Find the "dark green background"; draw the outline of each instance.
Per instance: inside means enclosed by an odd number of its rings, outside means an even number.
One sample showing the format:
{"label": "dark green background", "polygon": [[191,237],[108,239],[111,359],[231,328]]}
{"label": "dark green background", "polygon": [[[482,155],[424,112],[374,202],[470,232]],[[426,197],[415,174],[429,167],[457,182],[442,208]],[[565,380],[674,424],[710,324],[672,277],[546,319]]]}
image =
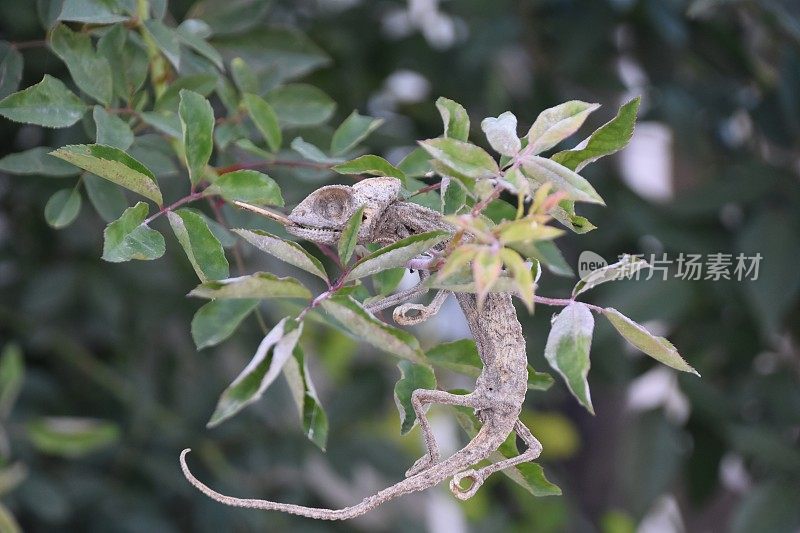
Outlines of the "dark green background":
{"label": "dark green background", "polygon": [[[632,357],[605,322],[596,328],[590,379],[597,417],[588,416],[559,383],[548,393],[531,392],[526,405],[535,414],[533,430],[545,443],[545,472],[564,490],[564,496],[535,500],[498,475],[467,504],[455,504],[473,531],[629,531],[667,495],[675,497],[687,531],[793,532],[800,527],[800,353],[798,349],[800,273],[800,11],[794,0],[629,0],[449,1],[439,7],[457,20],[465,39],[444,50],[433,47],[417,32],[396,41],[384,35],[381,20],[405,3],[363,1],[349,8],[333,9],[334,2],[277,2],[254,18],[247,1],[237,0],[243,12],[232,23],[256,24],[263,20],[299,26],[334,59],[331,65],[307,78],[338,101],[338,119],[357,107],[363,114],[390,74],[401,68],[418,72],[431,83],[427,98],[403,105],[371,141],[375,153],[440,134],[441,123],[432,102],[441,94],[460,102],[471,112],[475,140],[480,119],[511,109],[526,129],[541,109],[574,98],[605,104],[589,121],[595,127],[609,118],[627,90],[616,67],[622,56],[638,65],[646,76],[642,120],[659,122],[671,129],[675,198],[666,204],[650,204],[623,185],[616,157],[591,166],[586,173],[610,207],[584,209],[599,229],[584,236],[569,235],[560,242],[571,265],[586,248],[611,259],[624,252],[763,254],[757,282],[663,281],[613,283],[590,293],[589,301],[618,308],[639,322],[658,320],[678,349],[704,377],[678,376],[680,391],[688,398],[691,413],[685,422],[670,421],[661,407],[634,414],[625,408],[630,381],[655,366],[653,361]],[[391,390],[398,376],[394,360],[326,329],[312,330],[303,343],[331,423],[328,452],[324,456],[300,434],[286,389],[276,385],[258,404],[213,431],[204,427],[219,395],[249,357],[259,338],[256,323],[248,321],[233,341],[198,353],[189,336],[189,322],[199,303],[183,297],[196,281],[188,263],[170,238],[165,259],[112,265],[100,260],[103,222],[87,205],[74,225],[60,232],[48,228],[41,214],[47,198],[64,184],[57,179],[0,176],[0,344],[16,340],[24,350],[27,368],[24,390],[7,428],[14,456],[30,469],[26,481],[3,499],[27,531],[324,531],[331,530],[420,531],[430,493],[386,505],[361,522],[327,524],[277,514],[229,509],[203,498],[184,482],[177,465],[178,450],[191,445],[204,455],[198,474],[227,493],[321,506],[347,504],[398,479],[420,452],[417,432],[401,438]],[[118,422],[123,436],[117,446],[72,461],[37,452],[24,434],[26,422],[46,415],[98,417]],[[43,38],[34,2],[1,0],[0,38],[14,42]],[[2,122],[0,128],[1,155],[40,144],[63,145],[73,134]],[[25,49],[24,87],[39,81],[44,73],[66,78],[62,64],[44,48]],[[550,310],[542,307],[527,322],[530,361],[540,370]],[[291,205],[317,184],[284,177],[279,180]],[[747,486],[737,488],[720,481],[721,463],[742,465]],[[539,293],[564,297],[573,281],[545,278]],[[733,116],[750,126],[737,144],[725,133]],[[181,21],[192,2],[170,2],[172,20]],[[270,324],[281,316],[278,309],[265,308]],[[343,482],[351,494],[332,488],[331,478]]]}

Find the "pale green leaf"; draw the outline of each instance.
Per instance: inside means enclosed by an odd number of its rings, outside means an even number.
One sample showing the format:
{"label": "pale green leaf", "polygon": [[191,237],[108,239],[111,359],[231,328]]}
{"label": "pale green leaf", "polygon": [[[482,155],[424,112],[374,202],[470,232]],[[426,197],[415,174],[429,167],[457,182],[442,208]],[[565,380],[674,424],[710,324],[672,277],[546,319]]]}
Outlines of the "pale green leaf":
{"label": "pale green leaf", "polygon": [[556,245],[551,241],[539,241],[537,242],[517,242],[509,244],[509,247],[517,251],[525,257],[538,261],[546,267],[551,273],[561,276],[570,277],[575,274]]}
{"label": "pale green leaf", "polygon": [[398,363],[398,367],[401,373],[401,377],[396,384],[394,390],[394,400],[400,415],[401,423],[401,434],[405,434],[412,429],[417,419],[411,400],[412,394],[415,390],[420,389],[435,390],[437,384],[433,369],[429,366],[425,364],[418,364],[403,360]]}
{"label": "pale green leaf", "polygon": [[393,177],[405,182],[406,178],[405,174],[399,169],[381,157],[374,155],[365,155],[336,165],[331,168],[338,173],[348,175],[363,174],[379,176]]}
{"label": "pale green leaf", "polygon": [[18,90],[19,85],[22,76],[24,60],[22,55],[17,49],[6,42],[0,42],[0,98],[4,98],[10,94]]}
{"label": "pale green leaf", "polygon": [[44,213],[45,219],[50,226],[57,229],[63,228],[71,224],[77,217],[80,211],[82,202],[78,188],[74,188],[61,189],[52,195],[45,206]]}
{"label": "pale green leaf", "polygon": [[517,118],[512,112],[504,112],[496,118],[490,117],[484,119],[481,123],[481,128],[493,149],[502,155],[511,157],[516,155],[521,149],[521,142],[517,135]]}
{"label": "pale green leaf", "polygon": [[408,261],[431,249],[449,237],[451,233],[444,231],[432,231],[407,237],[380,249],[365,257],[355,264],[345,279],[345,281],[353,280],[372,275],[383,270],[405,266]]}
{"label": "pale green leaf", "polygon": [[312,295],[308,290],[294,278],[286,277],[281,278],[266,272],[257,272],[249,275],[202,283],[189,293],[189,296],[211,299],[248,299],[287,298],[310,299]]}
{"label": "pale green leaf", "polygon": [[144,222],[148,212],[148,207],[146,203],[140,202],[134,206],[126,209],[119,219],[109,224],[104,231],[104,246],[102,258],[110,262],[121,262],[133,259],[142,260],[152,260],[161,257],[165,251],[165,244],[163,236],[158,232],[148,227]]}
{"label": "pale green leaf", "polygon": [[112,102],[112,74],[110,62],[103,55],[96,52],[92,44],[91,38],[88,33],[73,32],[64,24],[58,24],[52,32],[50,38],[50,46],[53,51],[66,65],[75,84],[84,92],[99,102],[108,105]]}
{"label": "pale green leaf", "polygon": [[304,270],[326,281],[329,280],[321,262],[298,244],[294,242],[284,240],[276,236],[260,230],[234,229],[234,232],[259,249],[279,259]]}
{"label": "pale green leaf", "polygon": [[240,410],[258,400],[279,375],[295,348],[302,332],[302,323],[297,323],[285,317],[266,335],[258,347],[252,359],[237,377],[225,390],[222,394],[207,426],[214,427],[239,412]]}
{"label": "pale green leaf", "polygon": [[595,131],[586,139],[573,149],[556,153],[550,158],[572,170],[578,172],[588,164],[597,160],[602,157],[615,153],[625,147],[632,137],[641,97],[637,97],[621,106],[616,117]]}
{"label": "pale green leaf", "polygon": [[191,327],[192,337],[198,350],[221,343],[232,335],[242,322],[257,306],[259,302],[257,299],[221,299],[211,301],[203,305],[195,314],[192,320]]}
{"label": "pale green leaf", "polygon": [[160,21],[155,19],[149,19],[144,21],[144,26],[163,54],[176,70],[180,69],[181,56],[180,43],[180,37],[175,29],[168,27]]}
{"label": "pale green leaf", "polygon": [[293,351],[293,357],[288,360],[283,369],[299,414],[305,436],[323,451],[325,452],[329,426],[327,416],[319,400],[313,384],[310,378],[304,355],[298,344]]}
{"label": "pale green leaf", "polygon": [[257,95],[248,93],[243,95],[243,104],[253,122],[265,140],[272,151],[276,152],[280,149],[282,141],[282,134],[277,116],[272,108],[267,102]]}
{"label": "pale green leaf", "polygon": [[236,57],[231,62],[231,73],[234,83],[241,93],[246,94],[258,94],[260,91],[260,85],[258,79],[252,70],[242,58]]}
{"label": "pale green leaf", "polygon": [[586,305],[579,302],[574,302],[565,307],[553,320],[547,341],[544,354],[551,367],[562,376],[570,391],[589,412],[594,414],[587,377],[590,367],[589,353],[591,344],[594,326],[594,318],[590,310]]}
{"label": "pale green leaf", "polygon": [[128,149],[133,143],[134,139],[134,135],[128,124],[117,116],[109,114],[102,106],[95,106],[93,112],[93,117],[96,127],[96,143],[118,148],[124,151]]}
{"label": "pale green leaf", "polygon": [[415,148],[398,163],[397,168],[401,170],[406,176],[408,178],[422,178],[432,171],[429,154],[421,148]]}
{"label": "pale green leaf", "polygon": [[96,145],[68,145],[55,150],[51,154],[94,174],[110,181],[152,200],[160,206],[163,202],[162,196],[155,177],[151,171],[141,163],[121,150],[113,147],[94,144]]}
{"label": "pale green leaf", "polygon": [[642,326],[625,316],[615,309],[611,308],[604,308],[603,314],[621,335],[634,346],[649,356],[666,365],[681,371],[688,372],[699,376],[701,375],[681,357],[677,350],[666,338],[653,335]]}
{"label": "pale green leaf", "polygon": [[443,181],[441,195],[441,212],[446,215],[456,214],[465,206],[467,197],[467,192],[461,181],[457,179],[449,179]]}
{"label": "pale green leaf", "polygon": [[41,453],[71,458],[79,458],[105,449],[113,445],[119,440],[120,434],[119,428],[114,422],[88,418],[58,417],[48,417],[34,420],[26,425],[27,435],[34,447]]}
{"label": "pale green leaf", "polygon": [[387,352],[418,363],[424,363],[424,356],[420,348],[418,340],[411,334],[391,326],[379,320],[369,313],[356,301],[349,296],[337,295],[323,300],[322,305],[323,309],[330,314],[349,332],[357,338]]}
{"label": "pale green leaf", "polygon": [[108,62],[112,66],[111,71],[113,91],[114,95],[126,102],[131,103],[145,82],[147,77],[149,64],[147,55],[143,47],[138,44],[134,38],[128,39],[129,31],[123,24],[116,24],[101,36],[97,43],[97,50]]}
{"label": "pale green leaf", "polygon": [[444,137],[454,139],[460,141],[467,141],[468,139],[470,124],[469,116],[463,106],[454,101],[444,97],[439,97],[436,101],[435,105],[441,116],[444,126]]}
{"label": "pale green leaf", "polygon": [[536,156],[528,156],[523,159],[522,170],[527,177],[534,181],[537,186],[547,183],[551,183],[558,189],[568,194],[570,198],[574,200],[605,205],[604,201],[587,180],[581,176],[556,162],[552,160]]}
{"label": "pale green leaf", "polygon": [[580,101],[573,100],[545,110],[541,112],[527,134],[528,144],[526,148],[526,153],[535,155],[551,148],[574,133],[579,129],[590,113],[599,108],[599,104],[592,104]]}
{"label": "pale green leaf", "polygon": [[296,126],[313,126],[324,122],[330,118],[336,107],[335,102],[326,94],[316,87],[305,84],[288,84],[275,89],[267,94],[266,100],[271,106],[281,122],[287,125]]}
{"label": "pale green leaf", "polygon": [[222,246],[217,238],[210,230],[203,217],[196,213],[187,209],[180,209],[176,211],[168,211],[167,214],[171,227],[188,258],[199,279],[203,282],[210,280],[226,279],[229,275],[229,265]]}
{"label": "pale green leaf", "polygon": [[192,74],[177,78],[157,99],[154,107],[156,111],[170,111],[177,112],[180,100],[180,92],[184,90],[188,90],[207,97],[217,88],[218,78],[215,74]]}
{"label": "pale green leaf", "polygon": [[499,168],[494,158],[481,148],[469,143],[447,138],[438,138],[418,142],[430,155],[455,171],[469,178],[479,178],[492,177],[499,174]]}
{"label": "pale green leaf", "polygon": [[575,213],[574,205],[574,201],[569,199],[561,201],[549,210],[547,213],[560,223],[577,234],[584,234],[597,228],[586,218]]}
{"label": "pale green leaf", "polygon": [[635,273],[644,268],[649,268],[650,266],[647,262],[637,257],[626,254],[617,262],[593,271],[582,278],[574,287],[572,293],[573,300],[579,295],[601,284],[611,281],[630,279]]}
{"label": "pale green leaf", "polygon": [[61,81],[46,74],[41,82],[9,95],[0,100],[0,115],[15,122],[28,123],[50,128],[63,128],[74,125],[84,115],[88,106],[67,88]]}
{"label": "pale green leaf", "polygon": [[291,148],[305,159],[326,165],[331,165],[342,162],[343,158],[335,158],[329,156],[316,146],[306,141],[301,137],[297,136],[291,143]]}
{"label": "pale green leaf", "polygon": [[221,175],[206,191],[209,194],[219,194],[228,201],[239,201],[258,204],[265,204],[279,206],[284,206],[284,201],[279,186],[270,176],[254,170],[238,170]]}
{"label": "pale green leaf", "polygon": [[50,155],[52,149],[44,146],[39,146],[22,152],[10,154],[0,159],[0,171],[18,175],[36,175],[58,177],[64,177],[77,175],[79,171],[75,166],[60,160]]}
{"label": "pale green leaf", "polygon": [[355,109],[342,123],[336,130],[333,135],[330,148],[331,152],[334,156],[342,154],[352,149],[365,139],[385,121],[383,119],[360,115]]}
{"label": "pale green leaf", "polygon": [[342,264],[345,265],[350,261],[358,241],[358,236],[363,218],[363,213],[366,206],[360,205],[347,221],[341,232],[337,247],[339,257]]}
{"label": "pale green leaf", "polygon": [[150,112],[143,112],[139,115],[143,122],[154,128],[158,131],[177,139],[182,139],[183,135],[181,120],[177,113],[170,111],[154,111]]}
{"label": "pale green leaf", "polygon": [[207,99],[198,93],[185,89],[180,91],[179,117],[181,122],[186,163],[192,183],[197,184],[202,178],[205,168],[209,161],[213,148],[213,132],[215,120],[212,108]]}
{"label": "pale green leaf", "polygon": [[0,530],[4,533],[22,533],[23,530],[10,510],[4,505],[0,503]]}

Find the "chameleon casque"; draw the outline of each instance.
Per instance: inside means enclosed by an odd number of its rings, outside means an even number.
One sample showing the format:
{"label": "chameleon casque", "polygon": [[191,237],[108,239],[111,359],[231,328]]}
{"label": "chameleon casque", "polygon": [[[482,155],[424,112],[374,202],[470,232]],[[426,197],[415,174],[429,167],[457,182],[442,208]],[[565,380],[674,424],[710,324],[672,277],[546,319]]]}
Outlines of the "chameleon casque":
{"label": "chameleon casque", "polygon": [[[542,449],[540,443],[520,421],[519,416],[527,389],[527,368],[526,347],[511,295],[507,293],[490,293],[479,309],[475,294],[454,293],[466,318],[483,364],[473,392],[465,395],[456,395],[445,391],[416,389],[412,395],[412,403],[428,450],[406,473],[406,478],[350,507],[334,510],[307,507],[263,500],[231,497],[216,492],[198,480],[189,470],[185,460],[186,450],[181,454],[181,466],[188,480],[210,498],[231,506],[278,511],[324,520],[341,520],[357,517],[394,498],[434,486],[451,477],[450,489],[457,498],[465,500],[473,496],[489,475],[500,470],[538,458]],[[364,206],[363,219],[358,236],[358,243],[390,244],[410,235],[439,229],[454,230],[439,213],[402,199],[400,180],[382,177],[365,179],[352,186],[334,185],[322,187],[308,196],[289,215],[287,229],[292,235],[321,244],[336,244],[347,221],[360,206]],[[482,427],[473,439],[459,451],[442,461],[430,424],[426,417],[426,407],[431,404],[462,406],[474,409]],[[427,288],[421,284],[366,306],[372,312],[396,306],[393,317],[400,325],[422,322],[437,312],[450,293],[441,290],[427,306],[407,302],[427,292]],[[474,467],[498,449],[513,430],[528,447],[521,455],[476,469]]]}

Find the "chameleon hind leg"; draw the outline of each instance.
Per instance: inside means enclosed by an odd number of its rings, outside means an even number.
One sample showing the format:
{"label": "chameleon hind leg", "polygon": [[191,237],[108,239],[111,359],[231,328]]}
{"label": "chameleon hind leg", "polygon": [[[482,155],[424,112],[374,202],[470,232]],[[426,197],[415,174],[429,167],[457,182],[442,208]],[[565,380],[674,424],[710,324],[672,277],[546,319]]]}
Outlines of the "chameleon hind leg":
{"label": "chameleon hind leg", "polygon": [[418,459],[406,473],[406,477],[416,475],[440,461],[440,453],[430,423],[426,417],[425,406],[432,404],[463,406],[475,409],[481,409],[485,405],[474,394],[458,395],[443,391],[422,389],[417,389],[412,394],[411,398],[413,407],[422,432],[427,451],[425,455]]}
{"label": "chameleon hind leg", "polygon": [[[450,489],[457,498],[464,500],[471,498],[477,491],[486,479],[493,473],[516,465],[524,462],[536,460],[541,453],[543,447],[526,426],[517,419],[514,430],[523,441],[527,448],[524,452],[514,457],[496,462],[477,470],[473,469],[465,470],[454,475],[450,483]],[[462,488],[461,483],[465,480],[472,482],[468,488]]]}
{"label": "chameleon hind leg", "polygon": [[430,304],[427,305],[408,303],[396,307],[393,313],[393,318],[397,324],[408,325],[418,324],[427,320],[438,313],[450,293],[440,289],[434,297]]}

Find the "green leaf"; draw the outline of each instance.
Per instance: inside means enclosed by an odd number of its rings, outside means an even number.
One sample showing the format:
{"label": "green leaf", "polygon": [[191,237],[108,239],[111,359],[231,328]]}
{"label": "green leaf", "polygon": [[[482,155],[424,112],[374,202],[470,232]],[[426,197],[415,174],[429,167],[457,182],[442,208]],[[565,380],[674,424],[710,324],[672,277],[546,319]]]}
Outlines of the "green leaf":
{"label": "green leaf", "polygon": [[50,128],[62,128],[71,126],[81,119],[88,106],[76,96],[59,80],[46,74],[41,82],[9,95],[0,101],[0,115],[15,122],[28,123]]}
{"label": "green leaf", "polygon": [[[428,361],[436,366],[462,374],[476,379],[484,368],[478,353],[475,341],[471,339],[462,339],[456,341],[440,344],[427,351],[426,356]],[[527,368],[528,372],[528,390],[548,390],[552,385],[554,381],[549,374],[537,371],[529,364]]]}
{"label": "green leaf", "polygon": [[62,9],[57,19],[63,21],[80,22],[90,24],[111,24],[128,20],[127,16],[123,15],[121,8],[116,1],[102,0],[64,0]]}
{"label": "green leaf", "polygon": [[527,134],[528,144],[525,152],[533,155],[538,154],[551,148],[574,133],[579,129],[590,113],[599,108],[599,104],[592,104],[580,101],[573,100],[545,110],[541,112]]}
{"label": "green leaf", "polygon": [[626,254],[617,262],[593,271],[581,279],[574,287],[572,293],[573,300],[579,295],[601,284],[611,281],[626,279],[630,279],[635,273],[644,268],[649,268],[650,266],[647,262],[637,257]]}
{"label": "green leaf", "polygon": [[420,348],[418,340],[412,335],[406,332],[388,325],[371,315],[356,301],[348,296],[336,295],[322,301],[322,308],[334,317],[342,326],[346,330],[356,337],[380,349],[417,363],[424,363],[424,356]]}
{"label": "green leaf", "polygon": [[143,122],[154,128],[158,131],[177,139],[182,139],[183,135],[181,120],[177,113],[169,111],[154,111],[150,112],[143,112],[139,115]]}
{"label": "green leaf", "polygon": [[537,186],[547,183],[551,183],[558,189],[568,194],[570,198],[574,200],[605,205],[605,202],[586,179],[574,172],[552,160],[536,156],[528,156],[523,159],[522,164],[523,173],[529,178],[534,181]]}
{"label": "green leaf", "polygon": [[65,417],[49,417],[37,419],[28,423],[26,427],[28,437],[35,448],[42,453],[76,459],[103,450],[113,445],[119,440],[120,430],[115,423],[97,419]]}
{"label": "green leaf", "polygon": [[294,242],[284,240],[276,236],[261,230],[233,229],[234,232],[259,249],[279,259],[304,270],[328,282],[328,277],[321,262],[298,244]]}
{"label": "green leaf", "polygon": [[281,278],[266,272],[257,272],[249,275],[202,283],[189,293],[189,296],[211,299],[250,299],[287,298],[310,299],[312,295],[308,290],[294,278],[286,277]]}
{"label": "green leaf", "polygon": [[253,122],[273,152],[277,152],[280,148],[282,143],[282,134],[279,123],[278,117],[270,105],[260,97],[254,94],[243,94],[243,104]]}
{"label": "green leaf", "polygon": [[396,178],[405,183],[406,177],[402,171],[381,157],[373,155],[364,155],[352,160],[333,166],[332,169],[338,173],[346,175],[363,174],[392,177]]}
{"label": "green leaf", "polygon": [[161,257],[165,251],[165,244],[163,236],[158,232],[148,227],[144,222],[148,212],[147,203],[139,202],[135,206],[127,208],[119,219],[109,224],[104,231],[104,240],[103,259],[110,262],[124,262],[132,259],[143,260],[152,260]]}
{"label": "green leaf", "polygon": [[284,374],[289,385],[298,410],[305,435],[310,440],[324,452],[326,447],[329,426],[327,416],[319,401],[316,391],[310,377],[303,352],[298,344],[293,351],[293,357],[288,360],[284,367]]}
{"label": "green leaf", "polygon": [[353,280],[372,275],[383,270],[405,266],[408,261],[431,249],[449,237],[450,233],[446,231],[432,231],[407,237],[380,249],[365,257],[355,264],[346,277],[345,281]]}
{"label": "green leaf", "polygon": [[84,92],[96,100],[106,105],[110,105],[112,97],[112,78],[111,65],[105,57],[95,51],[89,33],[72,32],[65,24],[57,24],[50,37],[50,46],[55,54],[65,63],[75,84]]}
{"label": "green leaf", "polygon": [[435,105],[441,116],[444,126],[444,137],[454,139],[460,141],[467,141],[468,139],[470,124],[469,116],[463,106],[454,101],[444,97],[439,97],[436,101]]}
{"label": "green leaf", "polygon": [[197,184],[202,178],[205,168],[209,161],[213,148],[213,131],[215,121],[213,111],[210,104],[206,98],[195,92],[185,89],[180,91],[179,115],[181,122],[186,163],[192,184]]}
{"label": "green leaf", "polygon": [[201,281],[226,279],[229,275],[229,265],[222,246],[219,241],[210,230],[203,217],[194,212],[187,209],[180,209],[176,211],[168,211],[167,215],[172,229],[185,252],[193,268]]}
{"label": "green leaf", "polygon": [[17,49],[6,42],[0,42],[0,98],[4,98],[18,89],[22,76],[24,60],[22,55]]}
{"label": "green leaf", "polygon": [[484,119],[481,123],[481,128],[493,149],[502,155],[513,157],[521,150],[521,142],[517,135],[517,118],[512,112],[504,112],[496,118],[490,117]]}
{"label": "green leaf", "polygon": [[221,299],[211,301],[203,305],[195,314],[192,320],[191,327],[192,337],[198,350],[221,343],[232,335],[246,317],[257,307],[259,300],[255,299]]}
{"label": "green leaf", "polygon": [[151,171],[137,160],[117,148],[95,144],[93,145],[68,145],[55,150],[51,154],[83,169],[152,200],[160,206],[164,203],[155,177]]}
{"label": "green leaf", "polygon": [[189,24],[190,20],[184,20],[176,31],[177,36],[182,43],[210,61],[220,70],[224,70],[224,64],[221,54],[201,36],[192,32]]}
{"label": "green leaf", "polygon": [[337,247],[340,260],[343,265],[346,265],[350,260],[357,244],[359,231],[363,220],[363,213],[366,206],[360,205],[347,221],[341,232]]}
{"label": "green leaf", "polygon": [[403,278],[407,269],[405,268],[394,268],[379,272],[373,275],[372,280],[374,286],[379,295],[389,295],[396,289]]}
{"label": "green leaf", "polygon": [[415,148],[399,162],[397,166],[406,176],[408,178],[420,178],[431,172],[430,157],[426,151],[421,148]]}
{"label": "green leaf", "polygon": [[457,172],[469,178],[481,178],[499,175],[499,168],[494,158],[481,148],[469,143],[447,138],[438,138],[418,142],[431,156]]}
{"label": "green leaf", "polygon": [[[526,462],[513,467],[501,470],[504,474],[536,497],[561,495],[561,489],[546,479],[542,466],[536,463]],[[457,421],[471,439],[476,436],[481,426],[474,413],[471,409],[459,406],[453,406]],[[503,445],[495,452],[490,455],[489,460],[494,463],[517,456],[519,452],[516,446],[516,436],[512,433]]]}
{"label": "green leaf", "polygon": [[22,175],[37,175],[57,177],[65,177],[77,175],[80,171],[75,166],[60,160],[50,155],[52,149],[44,146],[39,146],[22,152],[10,154],[0,159],[0,170],[11,174]]}
{"label": "green leaf", "polygon": [[395,403],[399,412],[401,421],[401,434],[406,434],[412,429],[417,419],[411,400],[412,394],[416,389],[421,389],[436,390],[436,379],[432,368],[425,364],[417,364],[403,360],[398,363],[398,367],[401,373],[401,378],[396,384],[394,390],[394,395]]}
{"label": "green leaf", "polygon": [[180,37],[174,29],[168,27],[160,21],[155,19],[149,19],[144,21],[144,26],[163,54],[176,70],[180,69],[181,52],[180,49]]}
{"label": "green leaf", "polygon": [[112,222],[120,217],[124,211],[128,208],[128,203],[121,189],[114,184],[106,180],[92,174],[86,173],[83,177],[83,182],[88,198],[102,219],[107,222]]}
{"label": "green leaf", "polygon": [[302,323],[297,323],[285,317],[266,335],[258,347],[252,359],[232,383],[224,391],[207,425],[210,428],[218,425],[225,420],[233,416],[246,406],[257,401],[275,380],[292,354],[302,332]]}
{"label": "green leaf", "polygon": [[71,224],[77,217],[80,211],[81,205],[81,196],[78,189],[74,187],[59,190],[51,196],[46,205],[44,211],[45,219],[50,226],[57,229],[63,228]]}
{"label": "green leaf", "polygon": [[597,228],[588,219],[575,213],[574,204],[574,200],[562,200],[548,211],[548,214],[567,228],[578,234],[587,233]]}
{"label": "green leaf", "polygon": [[5,345],[0,356],[0,418],[5,419],[9,416],[22,387],[25,373],[24,357],[22,351],[18,345],[10,343]]}
{"label": "green leaf", "polygon": [[571,277],[575,274],[556,245],[551,241],[539,241],[534,243],[529,243],[517,242],[509,244],[509,247],[517,251],[524,256],[538,261],[546,267],[552,273],[560,276]]}
{"label": "green leaf", "polygon": [[682,358],[675,347],[664,337],[655,336],[648,331],[644,327],[612,308],[604,308],[603,314],[621,335],[634,346],[649,356],[666,365],[681,371],[692,373],[700,377],[699,373]]}
{"label": "green leaf", "polygon": [[316,146],[306,141],[301,137],[297,136],[291,143],[291,148],[305,159],[327,165],[332,165],[337,163],[341,163],[344,159],[331,157],[327,155],[320,149]]}
{"label": "green leaf", "polygon": [[324,122],[330,118],[336,107],[335,102],[326,94],[316,87],[305,84],[288,84],[273,90],[266,95],[266,100],[272,107],[281,122],[287,125],[296,126],[313,126]]}
{"label": "green leaf", "polygon": [[331,142],[330,150],[333,155],[340,155],[352,149],[365,139],[385,121],[383,119],[360,115],[355,109],[342,123],[336,130],[333,135]]}
{"label": "green leaf", "polygon": [[589,355],[594,326],[594,318],[590,310],[586,305],[579,302],[574,302],[565,307],[554,319],[548,336],[544,354],[551,367],[561,375],[573,395],[590,413],[594,413],[587,377],[590,367],[590,360]]}
{"label": "green leaf", "polygon": [[616,117],[595,131],[586,139],[573,149],[556,153],[550,158],[572,170],[578,172],[587,165],[607,155],[613,154],[626,146],[632,137],[641,97],[637,97],[620,107]]}
{"label": "green leaf", "polygon": [[189,90],[206,97],[214,91],[218,82],[218,77],[213,74],[195,74],[180,77],[165,90],[158,98],[155,104],[155,111],[178,111],[181,90]]}
{"label": "green leaf", "polygon": [[228,201],[240,201],[258,204],[265,204],[283,207],[284,203],[279,186],[270,176],[254,170],[238,170],[221,175],[207,190],[207,194],[219,194]]}
{"label": "green leaf", "polygon": [[93,116],[96,126],[96,143],[118,148],[124,151],[128,149],[133,143],[134,139],[134,135],[128,124],[117,116],[109,114],[105,109],[100,106],[95,106],[93,112]]}
{"label": "green leaf", "polygon": [[236,57],[231,62],[231,73],[234,83],[241,93],[245,94],[249,93],[256,94],[260,92],[260,86],[257,76],[242,58]]}
{"label": "green leaf", "polygon": [[115,96],[127,102],[132,102],[134,96],[142,87],[147,77],[149,64],[147,55],[143,47],[136,43],[134,38],[128,39],[129,30],[122,24],[117,24],[100,37],[97,43],[97,52],[105,57],[109,64],[113,66],[111,70],[113,91]]}
{"label": "green leaf", "polygon": [[467,192],[459,179],[448,179],[442,184],[441,203],[441,212],[444,214],[456,214],[461,208],[465,206],[467,197]]}

